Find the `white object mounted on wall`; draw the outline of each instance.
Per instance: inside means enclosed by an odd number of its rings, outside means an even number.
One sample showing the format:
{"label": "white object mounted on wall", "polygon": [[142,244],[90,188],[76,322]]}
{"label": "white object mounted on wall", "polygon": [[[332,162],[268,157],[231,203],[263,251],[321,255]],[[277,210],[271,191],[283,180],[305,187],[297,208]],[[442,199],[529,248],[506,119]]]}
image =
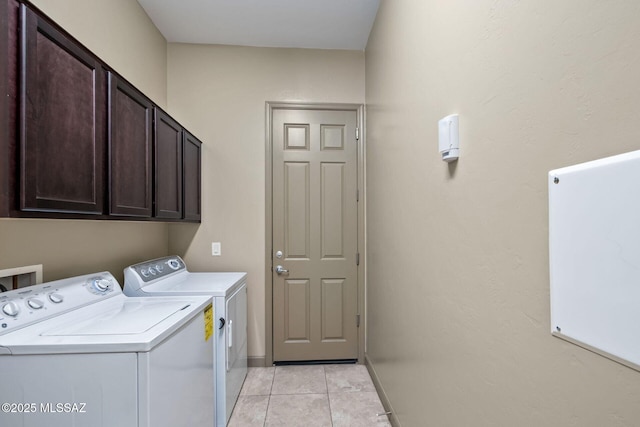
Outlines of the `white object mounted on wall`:
{"label": "white object mounted on wall", "polygon": [[639,308],[640,294],[640,201],[638,186],[640,179],[640,150],[550,171],[548,183],[549,195],[549,240],[551,332],[555,336],[586,348],[640,371],[640,312]]}
{"label": "white object mounted on wall", "polygon": [[453,114],[443,118],[438,122],[439,142],[439,151],[442,156],[442,160],[446,162],[451,162],[458,159],[459,155],[459,119],[458,114]]}

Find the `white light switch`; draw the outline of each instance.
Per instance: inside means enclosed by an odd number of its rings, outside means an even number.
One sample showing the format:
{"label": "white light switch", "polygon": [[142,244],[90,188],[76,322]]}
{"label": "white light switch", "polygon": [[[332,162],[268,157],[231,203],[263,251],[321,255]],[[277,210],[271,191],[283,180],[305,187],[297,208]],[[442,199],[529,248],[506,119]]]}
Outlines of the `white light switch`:
{"label": "white light switch", "polygon": [[212,256],[221,256],[221,242],[212,242]]}

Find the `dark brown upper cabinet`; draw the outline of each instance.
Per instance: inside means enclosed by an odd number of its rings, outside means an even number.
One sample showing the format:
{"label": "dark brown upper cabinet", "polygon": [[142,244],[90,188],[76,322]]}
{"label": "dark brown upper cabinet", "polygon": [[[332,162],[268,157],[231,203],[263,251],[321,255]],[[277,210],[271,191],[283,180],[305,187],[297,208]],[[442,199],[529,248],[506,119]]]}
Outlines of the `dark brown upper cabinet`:
{"label": "dark brown upper cabinet", "polygon": [[153,125],[153,103],[132,86],[111,72],[108,75],[108,112],[109,134],[108,138],[109,166],[109,214],[139,217],[152,217],[152,147]]}
{"label": "dark brown upper cabinet", "polygon": [[[12,13],[15,9],[15,5],[11,5],[9,1],[5,2],[0,2],[0,171],[10,171],[12,166],[12,153],[15,148],[15,134],[13,141],[10,132],[10,111],[11,107],[10,98],[10,86],[9,79],[11,67],[16,68],[16,61],[11,59],[10,39],[12,35],[15,36],[10,29]],[[10,211],[12,191],[11,180],[12,173],[0,173],[0,216],[8,216]],[[9,60],[2,60],[5,58]]]}
{"label": "dark brown upper cabinet", "polygon": [[200,206],[201,143],[142,93],[75,39],[26,0],[0,0],[0,217],[144,220],[201,222]]}
{"label": "dark brown upper cabinet", "polygon": [[183,147],[183,175],[184,179],[183,194],[183,202],[184,213],[183,218],[187,221],[200,221],[201,217],[201,142],[186,130],[184,130]]}
{"label": "dark brown upper cabinet", "polygon": [[159,108],[154,108],[154,115],[154,155],[155,159],[154,178],[154,192],[155,198],[154,217],[162,219],[182,219],[183,213],[183,202],[182,198],[183,182],[183,172],[182,155],[183,135],[182,128],[178,123]]}
{"label": "dark brown upper cabinet", "polygon": [[105,71],[98,60],[73,40],[48,23],[44,19],[22,4],[20,8],[20,102],[19,117],[20,183],[20,210],[25,211],[55,212],[103,215],[105,193],[104,177],[106,105]]}

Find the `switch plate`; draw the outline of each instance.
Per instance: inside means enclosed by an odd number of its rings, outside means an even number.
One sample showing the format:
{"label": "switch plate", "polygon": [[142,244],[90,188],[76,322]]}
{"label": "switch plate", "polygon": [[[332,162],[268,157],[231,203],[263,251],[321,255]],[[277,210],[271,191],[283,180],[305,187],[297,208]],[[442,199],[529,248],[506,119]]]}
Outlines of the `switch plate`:
{"label": "switch plate", "polygon": [[212,242],[212,256],[221,256],[221,242]]}

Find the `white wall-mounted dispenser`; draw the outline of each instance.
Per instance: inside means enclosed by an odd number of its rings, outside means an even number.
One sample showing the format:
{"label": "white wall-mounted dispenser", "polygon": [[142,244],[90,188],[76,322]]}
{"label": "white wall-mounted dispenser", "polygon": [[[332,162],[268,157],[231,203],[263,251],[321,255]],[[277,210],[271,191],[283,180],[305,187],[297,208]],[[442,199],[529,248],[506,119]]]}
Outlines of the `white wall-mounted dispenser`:
{"label": "white wall-mounted dispenser", "polygon": [[451,162],[458,159],[459,155],[459,119],[458,114],[451,114],[438,121],[439,139],[439,151],[442,156],[442,160],[446,162]]}

